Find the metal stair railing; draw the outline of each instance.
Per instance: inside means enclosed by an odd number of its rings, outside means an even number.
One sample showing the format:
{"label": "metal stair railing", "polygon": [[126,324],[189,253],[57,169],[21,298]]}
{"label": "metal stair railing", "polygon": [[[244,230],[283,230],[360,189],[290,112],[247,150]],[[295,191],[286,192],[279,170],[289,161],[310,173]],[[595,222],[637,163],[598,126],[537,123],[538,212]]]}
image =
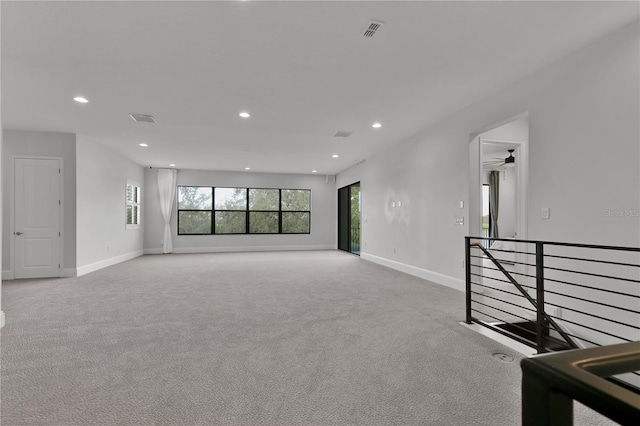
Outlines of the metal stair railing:
{"label": "metal stair railing", "polygon": [[[498,238],[465,237],[466,297],[466,322],[486,327],[536,349],[540,353],[566,349],[609,345],[640,340],[640,248]],[[640,374],[633,372],[632,382],[640,387]],[[481,242],[488,241],[490,245],[486,248]],[[503,244],[494,244],[497,240]]]}
{"label": "metal stair railing", "polygon": [[[537,345],[539,349],[544,347],[544,341],[542,329],[542,324],[546,321],[560,334],[569,347],[574,348],[578,348],[578,346],[571,338],[544,310],[544,291],[538,291],[537,300],[533,299],[529,294],[513,277],[491,253],[479,242],[470,242],[469,247],[478,247],[487,257],[518,290],[530,303],[536,309],[537,319],[537,325],[540,330],[537,330]],[[542,252],[542,245],[536,244],[536,255],[537,259],[536,266],[540,268],[543,261]],[[539,278],[542,274],[536,274]],[[543,288],[543,284],[537,288]],[[467,318],[467,322],[470,323],[469,318]],[[469,268],[471,264],[467,264]]]}

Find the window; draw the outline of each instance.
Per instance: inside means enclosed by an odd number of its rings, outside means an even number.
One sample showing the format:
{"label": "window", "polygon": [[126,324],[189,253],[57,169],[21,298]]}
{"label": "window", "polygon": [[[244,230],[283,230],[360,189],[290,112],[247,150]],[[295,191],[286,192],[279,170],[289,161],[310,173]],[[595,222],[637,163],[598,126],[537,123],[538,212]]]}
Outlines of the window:
{"label": "window", "polygon": [[280,190],[276,189],[249,189],[249,233],[261,233],[265,234],[274,233],[279,233]]}
{"label": "window", "polygon": [[196,187],[178,186],[178,235],[239,234],[310,234],[310,217],[311,191],[304,189],[277,189],[210,187]]}
{"label": "window", "polygon": [[212,213],[212,188],[208,187],[178,187],[178,234],[184,235],[193,234],[210,234],[212,231],[211,225]]}
{"label": "window", "polygon": [[140,228],[141,210],[141,190],[139,184],[131,181],[126,181],[126,229],[136,229]]}
{"label": "window", "polygon": [[282,216],[282,233],[309,233],[310,219],[310,191],[300,190],[282,190],[282,197],[281,206],[283,211]]}
{"label": "window", "polygon": [[215,200],[215,211],[214,234],[237,234],[246,233],[247,217],[247,192],[246,188],[214,188]]}

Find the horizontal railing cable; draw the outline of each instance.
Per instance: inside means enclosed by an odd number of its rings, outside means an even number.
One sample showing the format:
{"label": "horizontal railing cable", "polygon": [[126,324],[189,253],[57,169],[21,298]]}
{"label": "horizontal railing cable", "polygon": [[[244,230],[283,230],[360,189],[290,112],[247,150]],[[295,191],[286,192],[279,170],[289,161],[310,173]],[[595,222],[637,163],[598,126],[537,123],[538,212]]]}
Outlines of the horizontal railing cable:
{"label": "horizontal railing cable", "polygon": [[552,255],[546,254],[545,257],[550,258],[555,258],[571,260],[599,263],[621,266],[636,267],[640,268],[640,264],[623,263],[621,262],[608,261],[593,259],[589,259],[572,257],[568,256]]}
{"label": "horizontal railing cable", "polygon": [[545,266],[545,270],[553,270],[557,271],[577,274],[596,277],[601,278],[612,279],[620,281],[623,281],[635,283],[640,283],[640,280],[633,279],[620,277],[615,277],[599,274],[565,269]]}
{"label": "horizontal railing cable", "polygon": [[612,294],[617,294],[623,296],[635,298],[639,298],[640,300],[640,295],[636,295],[623,292],[595,287],[582,284],[579,284],[571,282],[549,278],[545,278],[545,281],[553,282],[563,284],[584,288],[591,289],[591,290],[600,291]]}
{"label": "horizontal railing cable", "polygon": [[497,288],[474,282],[471,283],[481,287],[490,289],[508,294],[519,297],[523,299],[525,298],[521,295],[522,294],[510,292],[506,290]]}
{"label": "horizontal railing cable", "polygon": [[640,315],[640,312],[630,309],[601,302],[587,299],[576,296],[569,295],[549,290],[545,290],[545,292],[556,295],[586,302],[601,306],[605,306],[611,308],[628,312]]}
{"label": "horizontal railing cable", "polygon": [[[497,298],[487,295],[481,293],[473,292],[471,293],[473,294],[487,298],[503,303],[520,308],[526,310],[534,312],[536,311],[532,309],[524,306],[519,305],[515,303],[506,301],[502,299]],[[480,301],[474,300],[478,303],[482,303]]]}
{"label": "horizontal railing cable", "polygon": [[[567,310],[602,320],[610,322],[639,330],[640,330],[640,326],[633,325],[625,323],[619,321],[593,314],[586,313],[586,312],[560,305],[549,302],[545,302],[546,305],[554,306],[555,307],[562,308],[563,310]],[[553,317],[559,320],[563,321],[562,318],[551,315]]]}
{"label": "horizontal railing cable", "polygon": [[[501,279],[473,273],[471,273],[472,275],[477,276],[484,278],[503,282],[512,284],[511,283],[510,281]],[[523,276],[528,277],[535,278],[535,276],[527,275],[529,274],[512,273],[511,275]],[[531,286],[524,284],[520,284],[520,286],[531,289],[535,289],[536,287]],[[498,269],[490,268],[486,268],[484,269],[489,269],[499,271]]]}
{"label": "horizontal railing cable", "polygon": [[558,319],[566,323],[568,323],[584,328],[588,329],[592,331],[613,337],[617,339],[623,340],[627,342],[629,342],[634,341],[608,332],[607,332],[582,324],[564,318],[562,319]]}

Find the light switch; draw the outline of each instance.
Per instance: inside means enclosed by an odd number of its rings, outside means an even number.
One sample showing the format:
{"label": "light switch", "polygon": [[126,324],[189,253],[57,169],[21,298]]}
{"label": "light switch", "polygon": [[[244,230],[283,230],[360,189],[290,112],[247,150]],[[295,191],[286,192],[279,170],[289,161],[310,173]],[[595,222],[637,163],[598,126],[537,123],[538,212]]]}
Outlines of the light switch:
{"label": "light switch", "polygon": [[549,219],[550,217],[550,209],[547,207],[543,207],[541,210],[541,215],[542,219]]}
{"label": "light switch", "polygon": [[398,207],[402,207],[402,202],[400,201],[398,201]]}
{"label": "light switch", "polygon": [[392,203],[392,208],[395,208],[396,204],[394,200]]}
{"label": "light switch", "polygon": [[460,201],[459,204],[459,208],[462,209],[464,208],[464,201]]}

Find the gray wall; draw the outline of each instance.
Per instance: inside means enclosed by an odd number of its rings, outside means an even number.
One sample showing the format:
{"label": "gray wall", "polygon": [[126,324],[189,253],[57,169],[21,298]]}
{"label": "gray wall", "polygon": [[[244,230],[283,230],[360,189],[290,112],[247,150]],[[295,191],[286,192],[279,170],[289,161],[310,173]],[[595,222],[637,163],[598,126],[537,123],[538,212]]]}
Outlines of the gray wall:
{"label": "gray wall", "polygon": [[140,183],[143,194],[145,190],[143,167],[136,164],[116,153],[94,138],[78,134],[77,139],[77,223],[78,275],[82,275],[93,271],[143,254],[143,228],[135,229],[126,229],[126,218],[125,214],[126,204],[125,194],[127,178]]}
{"label": "gray wall", "polygon": [[63,224],[64,230],[63,275],[74,275],[76,266],[76,138],[75,134],[31,131],[3,130],[3,151],[2,173],[3,191],[2,233],[4,237],[2,243],[2,264],[3,276],[8,277],[13,274],[12,266],[13,258],[10,248],[12,233],[10,221],[12,207],[10,200],[13,189],[13,157],[19,155],[59,157],[63,159],[64,176],[63,189],[64,204],[63,208],[64,220]]}
{"label": "gray wall", "polygon": [[[171,223],[172,233],[172,241],[174,252],[199,252],[265,250],[332,249],[336,248],[337,230],[337,196],[335,184],[326,184],[324,175],[267,174],[213,171],[178,170],[177,185],[198,186],[310,189],[312,194],[311,207],[311,235],[217,235],[195,236],[178,236],[176,206],[174,201]],[[143,216],[145,253],[160,253],[164,227],[163,219],[160,211],[157,180],[157,169],[145,169],[144,218]]]}
{"label": "gray wall", "polygon": [[[363,257],[457,288],[462,289],[464,248],[463,238],[468,232],[468,219],[463,226],[453,224],[456,216],[468,218],[469,182],[469,135],[480,134],[510,117],[529,112],[529,157],[528,238],[535,239],[633,246],[640,246],[640,221],[637,216],[609,217],[605,212],[612,209],[631,210],[640,209],[639,139],[639,60],[638,21],[576,52],[486,99],[459,112],[361,164],[337,176],[337,187],[361,180],[363,209]],[[551,219],[542,221],[540,213],[542,206],[551,208]],[[390,208],[393,200],[404,202],[401,208]],[[464,209],[459,208],[459,201],[465,201]]]}

